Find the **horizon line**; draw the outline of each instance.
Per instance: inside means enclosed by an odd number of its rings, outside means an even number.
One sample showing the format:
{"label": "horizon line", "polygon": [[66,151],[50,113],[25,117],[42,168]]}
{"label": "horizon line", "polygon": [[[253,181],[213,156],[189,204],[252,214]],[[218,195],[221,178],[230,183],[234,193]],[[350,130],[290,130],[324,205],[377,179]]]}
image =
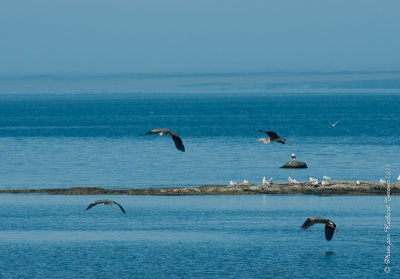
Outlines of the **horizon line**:
{"label": "horizon line", "polygon": [[358,71],[342,70],[340,71],[255,71],[233,72],[185,72],[167,73],[163,72],[155,73],[113,73],[105,74],[107,73],[99,74],[42,74],[20,75],[0,75],[0,79],[17,79],[24,78],[28,79],[53,78],[67,78],[71,79],[88,78],[152,78],[197,77],[224,77],[247,76],[300,76],[313,75],[318,76],[339,75],[378,74],[376,75],[389,74],[400,74],[400,70],[370,71]]}

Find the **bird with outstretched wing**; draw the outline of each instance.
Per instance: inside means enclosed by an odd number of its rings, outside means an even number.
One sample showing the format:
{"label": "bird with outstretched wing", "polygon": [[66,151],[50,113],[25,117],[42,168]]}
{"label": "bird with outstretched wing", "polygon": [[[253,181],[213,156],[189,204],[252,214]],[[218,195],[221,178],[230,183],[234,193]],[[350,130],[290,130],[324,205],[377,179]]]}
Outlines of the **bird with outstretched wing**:
{"label": "bird with outstretched wing", "polygon": [[160,136],[168,134],[171,135],[172,138],[177,149],[183,152],[185,152],[185,148],[181,139],[179,135],[172,131],[166,128],[161,128],[163,129],[155,129],[151,130],[144,135],[148,135],[159,134]]}
{"label": "bird with outstretched wing", "polygon": [[329,241],[332,239],[333,235],[336,230],[336,226],[335,223],[334,223],[328,219],[319,217],[315,217],[311,216],[305,221],[301,227],[301,229],[305,230],[315,224],[320,224],[318,223],[325,224],[325,236],[327,241]]}
{"label": "bird with outstretched wing", "polygon": [[291,143],[286,141],[286,139],[284,139],[277,135],[275,132],[271,131],[264,131],[260,129],[259,132],[261,132],[266,133],[269,137],[269,139],[263,138],[258,139],[257,141],[263,141],[264,143],[277,142],[284,144],[292,145]]}
{"label": "bird with outstretched wing", "polygon": [[95,206],[99,204],[109,205],[111,210],[114,210],[113,205],[114,204],[118,205],[121,210],[124,214],[127,214],[123,207],[118,203],[114,201],[107,199],[103,200],[97,200],[92,202],[84,211],[86,211]]}

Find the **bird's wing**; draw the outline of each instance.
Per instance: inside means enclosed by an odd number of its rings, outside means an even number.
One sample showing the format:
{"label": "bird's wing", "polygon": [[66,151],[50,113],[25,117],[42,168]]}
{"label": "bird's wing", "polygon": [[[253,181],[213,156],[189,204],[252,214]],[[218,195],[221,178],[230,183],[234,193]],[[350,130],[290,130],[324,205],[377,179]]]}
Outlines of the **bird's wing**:
{"label": "bird's wing", "polygon": [[327,224],[325,226],[325,236],[327,241],[330,241],[331,240],[336,229],[336,228],[335,224],[334,226],[331,226]]}
{"label": "bird's wing", "polygon": [[275,132],[269,131],[264,132],[269,135],[268,136],[271,138],[271,142],[273,139],[277,139],[280,138]]}
{"label": "bird's wing", "polygon": [[172,132],[168,129],[164,128],[160,129],[155,129],[151,130],[144,135],[146,135],[159,134],[161,132],[165,134],[170,134],[174,132]]}
{"label": "bird's wing", "polygon": [[178,135],[174,133],[175,134],[171,134],[171,136],[174,142],[177,149],[183,152],[185,152],[185,148],[181,139]]}
{"label": "bird's wing", "polygon": [[102,200],[97,200],[99,201],[94,201],[83,211],[86,211],[93,207],[94,206],[100,203],[104,203],[103,202]]}
{"label": "bird's wing", "polygon": [[127,214],[123,207],[118,203],[114,201],[112,202],[117,205],[118,205],[121,210],[124,214]]}
{"label": "bird's wing", "polygon": [[311,216],[305,221],[301,227],[304,230],[310,227],[315,224],[322,223],[326,224],[325,223],[329,222],[329,220],[324,218],[318,217],[313,217]]}

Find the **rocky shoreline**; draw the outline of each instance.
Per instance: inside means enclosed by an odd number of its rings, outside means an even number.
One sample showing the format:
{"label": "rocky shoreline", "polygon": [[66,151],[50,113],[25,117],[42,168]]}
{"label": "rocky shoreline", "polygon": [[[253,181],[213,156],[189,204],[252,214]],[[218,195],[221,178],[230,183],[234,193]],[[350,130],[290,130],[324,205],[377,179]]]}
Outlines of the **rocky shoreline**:
{"label": "rocky shoreline", "polygon": [[[241,195],[273,194],[282,195],[291,195],[295,194],[328,196],[339,195],[387,195],[388,188],[386,183],[378,183],[363,181],[358,184],[354,181],[330,181],[328,185],[313,185],[309,182],[299,182],[299,184],[285,183],[274,183],[270,185],[255,185],[250,183],[233,186],[229,185],[208,185],[196,187],[177,187],[134,189],[116,189],[96,187],[77,187],[65,188],[43,189],[6,189],[0,190],[0,194],[12,193],[13,194],[39,194],[62,195],[157,195],[161,196],[176,195]],[[390,195],[400,195],[400,183],[390,183]]]}

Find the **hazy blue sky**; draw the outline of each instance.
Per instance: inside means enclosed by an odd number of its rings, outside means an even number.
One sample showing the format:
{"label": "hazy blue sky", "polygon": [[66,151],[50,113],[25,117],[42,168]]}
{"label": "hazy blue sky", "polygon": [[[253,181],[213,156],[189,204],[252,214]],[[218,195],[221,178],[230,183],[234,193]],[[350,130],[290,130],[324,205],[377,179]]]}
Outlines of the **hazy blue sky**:
{"label": "hazy blue sky", "polygon": [[277,71],[400,70],[400,1],[380,1],[376,0],[344,1],[273,1],[163,0],[124,1],[118,0],[20,0],[0,0],[0,75],[77,74],[165,73]]}

